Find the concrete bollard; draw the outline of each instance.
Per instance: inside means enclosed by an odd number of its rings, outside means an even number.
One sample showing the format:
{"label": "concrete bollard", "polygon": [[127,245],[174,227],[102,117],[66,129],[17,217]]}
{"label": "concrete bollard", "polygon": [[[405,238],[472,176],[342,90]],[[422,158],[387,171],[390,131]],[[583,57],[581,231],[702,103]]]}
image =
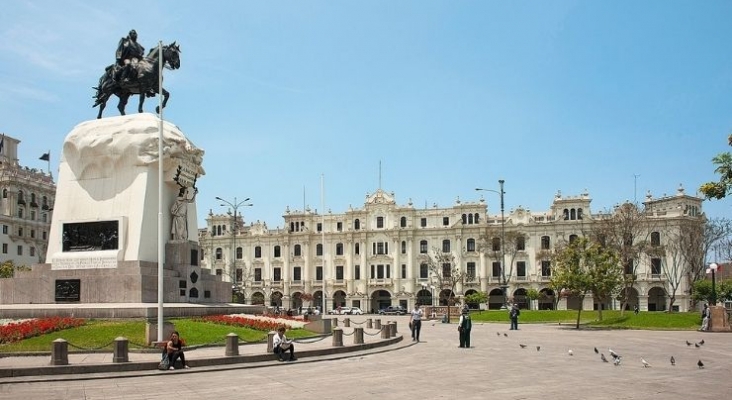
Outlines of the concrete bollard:
{"label": "concrete bollard", "polygon": [[354,339],[354,344],[363,344],[364,342],[364,332],[362,327],[358,327],[354,328],[354,335],[353,333]]}
{"label": "concrete bollard", "polygon": [[390,330],[388,325],[384,325],[381,329],[381,339],[388,339],[391,337]]}
{"label": "concrete bollard", "polygon": [[268,333],[267,348],[267,353],[272,353],[274,348],[273,346],[273,342],[274,336],[278,333],[275,331],[271,331]]}
{"label": "concrete bollard", "polygon": [[369,329],[373,329],[373,322],[371,318],[368,318],[366,322],[366,328]]}
{"label": "concrete bollard", "polygon": [[52,346],[51,365],[68,365],[68,342],[65,340],[60,338],[52,341]]}
{"label": "concrete bollard", "polygon": [[397,332],[397,322],[395,321],[391,321],[389,322],[390,332],[390,337],[395,337]]}
{"label": "concrete bollard", "polygon": [[348,317],[344,319],[344,327],[350,327],[350,317],[349,319]]}
{"label": "concrete bollard", "polygon": [[338,327],[338,321],[337,316],[336,318],[332,318],[332,326],[335,327],[333,328]]}
{"label": "concrete bollard", "polygon": [[113,363],[122,363],[129,362],[129,350],[128,339],[124,337],[117,337],[114,342],[113,359]]}
{"label": "concrete bollard", "polygon": [[394,325],[394,335],[396,335],[398,333],[397,328],[397,321],[393,321]]}
{"label": "concrete bollard", "polygon": [[332,344],[333,347],[342,347],[343,345],[343,332],[342,328],[335,327],[333,331],[333,335]]}
{"label": "concrete bollard", "polygon": [[382,328],[381,319],[375,319],[374,324],[374,329],[380,329]]}
{"label": "concrete bollard", "polygon": [[225,356],[239,356],[238,335],[234,333],[229,333],[226,337],[226,341]]}

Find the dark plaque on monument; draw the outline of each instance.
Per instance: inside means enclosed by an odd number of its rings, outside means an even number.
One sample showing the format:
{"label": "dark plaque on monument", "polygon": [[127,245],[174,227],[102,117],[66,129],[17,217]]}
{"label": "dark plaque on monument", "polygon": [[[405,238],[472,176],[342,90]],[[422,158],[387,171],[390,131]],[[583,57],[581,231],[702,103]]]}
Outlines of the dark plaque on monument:
{"label": "dark plaque on monument", "polygon": [[67,252],[100,251],[101,250],[115,250],[119,248],[119,239],[118,235],[119,229],[119,222],[115,220],[111,221],[102,221],[75,223],[64,223],[62,237],[63,244],[62,251]]}
{"label": "dark plaque on monument", "polygon": [[55,302],[80,302],[80,279],[60,279],[55,281]]}

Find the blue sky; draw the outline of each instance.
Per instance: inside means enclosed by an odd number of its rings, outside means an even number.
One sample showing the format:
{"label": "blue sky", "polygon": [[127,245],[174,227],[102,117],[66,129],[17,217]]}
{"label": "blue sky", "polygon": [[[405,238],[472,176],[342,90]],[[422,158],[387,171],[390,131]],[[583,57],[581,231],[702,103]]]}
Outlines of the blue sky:
{"label": "blue sky", "polygon": [[[304,202],[321,211],[321,175],[325,183],[325,207],[336,213],[362,206],[366,195],[379,187],[379,163],[382,189],[395,192],[398,204],[451,206],[455,202],[481,199],[474,187],[498,188],[497,179],[506,179],[506,210],[520,205],[535,211],[547,211],[556,192],[575,196],[588,189],[594,212],[603,211],[622,201],[673,193],[681,183],[692,196],[701,183],[716,179],[710,159],[728,148],[725,141],[732,127],[732,1],[360,1],[150,1],[138,12],[144,2],[68,1],[5,1],[0,18],[0,131],[22,140],[19,156],[23,165],[46,169],[39,156],[51,149],[53,172],[57,170],[63,139],[76,124],[96,117],[92,91],[105,67],[113,62],[117,41],[134,27],[146,48],[176,40],[181,46],[181,69],[165,73],[165,87],[172,93],[165,116],[206,152],[204,160],[206,175],[199,180],[198,210],[200,227],[209,211],[225,212],[216,195],[232,201],[251,197],[254,207],[244,209],[246,222],[265,220],[270,228],[282,225],[285,208],[302,209]],[[703,203],[710,217],[730,216],[732,202],[724,200]],[[491,213],[498,213],[498,195],[484,193]],[[104,111],[106,116],[117,115],[115,98]],[[148,101],[146,111],[153,112],[156,101]],[[135,112],[136,101],[132,99],[127,112]]]}

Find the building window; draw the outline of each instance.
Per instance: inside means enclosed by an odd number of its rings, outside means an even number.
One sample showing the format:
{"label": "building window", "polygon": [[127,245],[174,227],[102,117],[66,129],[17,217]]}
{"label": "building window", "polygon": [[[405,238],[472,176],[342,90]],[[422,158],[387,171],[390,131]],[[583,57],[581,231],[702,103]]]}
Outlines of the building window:
{"label": "building window", "polygon": [[376,222],[377,228],[383,228],[384,226],[384,218],[380,216],[376,218]]}
{"label": "building window", "polygon": [[469,238],[466,243],[466,250],[469,252],[474,252],[476,251],[475,240],[476,239],[470,238]]}
{"label": "building window", "polygon": [[318,243],[316,246],[316,256],[322,256],[323,254],[323,245],[322,243]]}
{"label": "building window", "polygon": [[424,228],[425,227],[427,227],[427,219],[425,218],[421,218],[420,221],[420,226]]}
{"label": "building window", "polygon": [[451,276],[451,264],[449,263],[443,263],[442,266],[442,277],[445,278],[450,278]]}
{"label": "building window", "polygon": [[36,214],[35,210],[31,210],[30,213],[30,219],[32,220],[36,220]]}
{"label": "building window", "polygon": [[24,212],[23,208],[21,207],[19,207],[18,210],[18,218],[23,218]]}
{"label": "building window", "polygon": [[523,261],[519,261],[516,263],[517,275],[519,277],[526,277],[526,263]]}
{"label": "building window", "polygon": [[8,252],[8,245],[7,243],[3,243],[2,246],[2,252],[3,254],[7,254]]}
{"label": "building window", "polygon": [[652,232],[651,235],[651,246],[655,246],[654,247],[660,246],[660,233],[658,232]]}
{"label": "building window", "polygon": [[240,260],[243,258],[243,248],[241,247],[237,247],[236,250],[236,258]]}
{"label": "building window", "polygon": [[496,237],[495,236],[492,240],[492,251],[500,251],[501,249],[501,239]]}
{"label": "building window", "polygon": [[501,276],[501,263],[499,262],[493,262],[492,265],[492,277],[497,277]]}
{"label": "building window", "polygon": [[8,234],[8,225],[4,225],[3,224],[2,229],[3,234]]}
{"label": "building window", "polygon": [[359,253],[360,255],[360,245],[359,243],[355,243],[354,246],[354,254],[358,255]]}
{"label": "building window", "polygon": [[296,281],[301,281],[302,279],[301,271],[301,267],[297,266],[293,268],[293,280]]}
{"label": "building window", "polygon": [[541,239],[541,249],[544,250],[549,250],[551,241],[549,236],[542,236]]}
{"label": "building window", "polygon": [[262,256],[262,250],[261,246],[255,246],[255,250],[254,253],[255,258],[261,258]]}
{"label": "building window", "polygon": [[401,267],[401,279],[406,279],[407,277],[407,268],[406,264],[402,264]]}
{"label": "building window", "polygon": [[257,282],[261,282],[262,280],[262,269],[260,268],[255,268],[254,271],[254,281]]}
{"label": "building window", "polygon": [[659,258],[652,258],[651,261],[651,271],[652,275],[660,275],[662,271],[662,266],[661,259]]}
{"label": "building window", "polygon": [[336,246],[336,255],[343,255],[343,244],[341,243],[337,243]]}
{"label": "building window", "polygon": [[322,232],[323,228],[322,223],[317,223],[316,228],[317,232]]}
{"label": "building window", "polygon": [[401,244],[401,254],[406,254],[407,247],[406,245],[406,241],[402,241]]}
{"label": "building window", "polygon": [[574,242],[578,239],[578,236],[574,234],[573,234],[569,236],[569,242],[570,244]]}
{"label": "building window", "polygon": [[360,230],[360,221],[359,219],[355,219],[354,222],[354,229],[356,230]]}
{"label": "building window", "polygon": [[442,243],[442,252],[445,253],[449,253],[451,250],[451,244],[449,239],[445,239]]}
{"label": "building window", "polygon": [[428,250],[428,244],[427,240],[421,240],[420,243],[420,253],[423,254],[427,254]]}
{"label": "building window", "polygon": [[42,240],[47,240],[47,233],[48,232],[44,231],[42,233]]}
{"label": "building window", "polygon": [[[276,266],[273,270],[273,281],[274,281],[278,282],[282,280],[281,272],[281,268],[277,267]],[[299,268],[298,266],[297,268]]]}
{"label": "building window", "polygon": [[404,228],[407,227],[407,218],[403,216],[400,219],[400,227]]}
{"label": "building window", "polygon": [[35,232],[34,228],[33,230],[32,228],[30,231],[30,236],[31,238],[35,238],[36,237]]}
{"label": "building window", "polygon": [[541,263],[541,273],[543,277],[547,277],[551,276],[551,261],[547,260],[542,260]]}
{"label": "building window", "polygon": [[373,254],[381,255],[386,254],[388,254],[388,243],[382,242],[377,242],[373,244],[373,248],[372,250]]}
{"label": "building window", "polygon": [[344,267],[342,266],[336,266],[336,280],[343,280],[344,278]]}
{"label": "building window", "polygon": [[2,198],[4,198],[4,199],[8,197],[8,193],[7,189],[3,189],[2,194]]}
{"label": "building window", "polygon": [[281,257],[281,247],[279,245],[274,246],[273,254],[274,252],[274,257],[277,258]]}
{"label": "building window", "polygon": [[18,256],[22,256],[23,254],[23,247],[22,245],[18,245],[17,248],[17,254]]}
{"label": "building window", "polygon": [[294,247],[294,256],[298,257],[301,256],[302,251],[301,250],[301,245],[297,244]]}
{"label": "building window", "polygon": [[216,260],[222,260],[222,248],[216,248],[215,254]]}
{"label": "building window", "polygon": [[427,279],[429,276],[429,271],[428,264],[424,263],[420,264],[420,279]]}
{"label": "building window", "polygon": [[237,268],[236,271],[236,281],[238,282],[242,282],[243,278],[243,269],[241,268]]}
{"label": "building window", "polygon": [[321,266],[316,266],[316,280],[318,281],[322,281],[323,279],[323,267]]}
{"label": "building window", "polygon": [[466,266],[466,277],[470,280],[474,279],[476,276],[476,263],[474,262],[468,262]]}
{"label": "building window", "polygon": [[578,208],[577,211],[577,218],[578,220],[582,220],[583,218],[583,210],[582,208]]}
{"label": "building window", "polygon": [[518,236],[516,239],[516,250],[519,251],[524,251],[525,249],[525,241],[526,241],[524,236]]}
{"label": "building window", "polygon": [[340,232],[342,231],[343,227],[343,223],[341,222],[337,222],[337,231]]}
{"label": "building window", "polygon": [[361,278],[360,269],[360,265],[355,265],[354,268],[354,279],[356,280],[360,280]]}
{"label": "building window", "polygon": [[23,237],[24,232],[22,227],[19,227],[18,230],[18,236]]}
{"label": "building window", "polygon": [[35,257],[35,247],[30,247],[29,252],[31,257]]}
{"label": "building window", "polygon": [[[461,219],[462,219],[462,223],[463,225],[467,224],[467,216],[466,214],[462,214]],[[471,216],[471,223],[472,221],[472,214]]]}
{"label": "building window", "polygon": [[449,217],[443,217],[443,226],[449,226],[450,222],[449,224]]}
{"label": "building window", "polygon": [[223,270],[221,269],[216,269],[216,271],[215,271],[217,276],[222,276],[223,274]]}

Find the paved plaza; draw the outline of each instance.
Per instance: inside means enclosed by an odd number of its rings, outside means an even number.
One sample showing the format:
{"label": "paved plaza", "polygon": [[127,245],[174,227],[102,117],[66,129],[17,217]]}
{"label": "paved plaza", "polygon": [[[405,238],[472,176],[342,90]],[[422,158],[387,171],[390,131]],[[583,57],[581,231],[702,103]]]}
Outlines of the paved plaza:
{"label": "paved plaza", "polygon": [[[149,399],[163,397],[177,399],[340,399],[456,399],[588,399],[717,399],[730,396],[732,389],[732,334],[695,332],[576,330],[563,325],[520,325],[519,331],[509,331],[507,324],[474,324],[471,349],[458,348],[457,325],[426,321],[423,326],[421,342],[413,345],[408,337],[390,351],[366,352],[333,359],[305,358],[293,363],[266,362],[246,369],[227,366],[225,370],[213,367],[167,372],[154,371],[144,376],[123,373],[98,375],[91,379],[33,381],[18,379],[4,381],[0,386],[0,399]],[[399,321],[399,333],[409,336],[406,330],[407,317],[388,317]],[[614,367],[608,348],[623,356],[621,364]],[[595,347],[612,362],[604,364],[594,351]],[[701,347],[687,346],[686,341],[694,343],[703,340]],[[651,364],[649,368],[642,367],[641,356]],[[699,359],[706,365],[702,370],[696,366]],[[676,359],[676,367],[669,364],[671,355]],[[368,316],[358,316],[352,320],[365,320]]]}

